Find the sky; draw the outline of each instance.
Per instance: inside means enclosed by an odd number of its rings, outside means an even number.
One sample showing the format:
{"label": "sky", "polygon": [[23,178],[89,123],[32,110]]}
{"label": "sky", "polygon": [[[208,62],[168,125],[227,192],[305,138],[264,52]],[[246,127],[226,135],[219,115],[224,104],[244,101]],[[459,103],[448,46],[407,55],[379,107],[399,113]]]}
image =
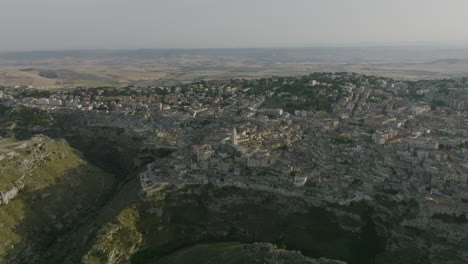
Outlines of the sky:
{"label": "sky", "polygon": [[0,0],[0,51],[27,50],[82,49],[127,49],[150,48],[218,48],[340,46],[365,44],[426,43],[468,45],[468,0],[462,0],[202,0]]}

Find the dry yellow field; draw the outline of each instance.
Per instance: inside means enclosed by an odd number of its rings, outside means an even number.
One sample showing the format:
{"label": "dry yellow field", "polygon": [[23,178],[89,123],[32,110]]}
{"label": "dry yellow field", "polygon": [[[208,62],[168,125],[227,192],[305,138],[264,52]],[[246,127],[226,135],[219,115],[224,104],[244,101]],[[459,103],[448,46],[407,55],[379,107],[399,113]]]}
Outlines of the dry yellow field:
{"label": "dry yellow field", "polygon": [[273,63],[257,62],[243,58],[223,58],[196,56],[181,56],[181,57],[157,59],[86,59],[72,58],[48,59],[25,61],[0,61],[0,86],[28,86],[41,87],[53,89],[57,88],[115,86],[125,86],[131,84],[146,86],[151,85],[173,84],[181,82],[188,82],[205,79],[255,78],[275,76],[294,75],[302,75],[314,72],[357,72],[367,74],[408,80],[462,77],[468,76],[468,60],[456,63],[443,62],[403,64],[395,63],[370,64],[360,63],[349,64],[331,63],[327,64],[287,63]]}

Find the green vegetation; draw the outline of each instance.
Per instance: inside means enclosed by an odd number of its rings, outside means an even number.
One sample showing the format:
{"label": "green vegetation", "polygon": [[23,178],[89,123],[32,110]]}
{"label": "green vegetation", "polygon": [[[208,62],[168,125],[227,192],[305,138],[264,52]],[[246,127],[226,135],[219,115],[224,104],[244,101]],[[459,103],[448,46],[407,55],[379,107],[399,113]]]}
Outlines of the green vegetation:
{"label": "green vegetation", "polygon": [[275,150],[283,151],[287,151],[289,148],[288,144],[281,144],[281,145],[275,148]]}
{"label": "green vegetation", "polygon": [[19,107],[13,109],[7,113],[7,117],[10,123],[14,123],[21,126],[35,125],[42,126],[48,126],[52,124],[53,120],[51,116],[45,111],[40,109],[34,108],[23,107]]}
{"label": "green vegetation", "polygon": [[424,95],[421,95],[417,94],[417,92],[421,87],[421,86],[418,82],[414,81],[409,81],[407,82],[408,88],[408,94],[407,96],[412,99],[416,99],[416,100],[420,99],[424,97]]}
{"label": "green vegetation", "polygon": [[439,100],[434,100],[431,105],[431,109],[434,110],[438,107],[444,107],[448,105],[443,101]]}
{"label": "green vegetation", "polygon": [[464,148],[468,149],[468,141],[463,143],[462,143],[455,146],[454,148],[456,149],[460,149]]}
{"label": "green vegetation", "polygon": [[449,94],[449,90],[447,86],[442,85],[438,88],[437,92],[442,94],[447,95]]}
{"label": "green vegetation", "polygon": [[445,149],[449,150],[453,149],[457,150],[456,149],[468,148],[468,142],[463,142],[465,143],[461,143],[455,146],[440,144],[439,145],[439,149]]}
{"label": "green vegetation", "polygon": [[336,138],[335,137],[335,142],[336,142],[340,144],[348,144],[353,142],[354,141],[350,138],[345,136],[340,136]]}
{"label": "green vegetation", "polygon": [[[347,94],[341,87],[351,84],[360,86],[364,83],[363,78],[370,82],[377,82],[377,77],[348,75],[347,73],[336,73],[335,75],[330,73],[314,73],[309,75],[300,77],[281,77],[265,78],[255,81],[250,81],[246,80],[244,83],[244,88],[250,88],[247,93],[256,95],[263,94],[268,91],[273,91],[276,93],[264,103],[263,107],[268,108],[281,108],[288,112],[292,113],[296,110],[319,111],[331,112],[333,109],[333,104]],[[311,81],[317,81],[314,83]]]}
{"label": "green vegetation", "polygon": [[25,98],[25,97],[44,98],[48,98],[52,95],[52,91],[48,90],[29,89],[23,89],[19,91],[19,93],[20,97]]}
{"label": "green vegetation", "polygon": [[376,98],[370,98],[365,101],[368,103],[377,103],[381,102],[381,100]]}
{"label": "green vegetation", "polygon": [[[8,155],[8,153],[15,153],[9,158],[5,158],[0,162],[0,166],[4,172],[0,178],[0,190],[5,190],[14,181],[24,175],[22,182],[28,191],[38,190],[55,183],[59,177],[61,177],[70,170],[87,164],[80,156],[66,145],[60,142],[56,142],[47,138],[41,137],[26,141],[18,141],[10,139],[4,139],[0,141],[0,154]],[[20,169],[17,165],[21,163],[30,162],[29,167],[24,166]]]}
{"label": "green vegetation", "polygon": [[139,217],[138,211],[134,208],[127,208],[120,213],[113,222],[108,224],[103,228],[95,242],[94,246],[88,254],[83,259],[83,263],[96,264],[102,264],[111,262],[114,263],[121,263],[128,262],[131,256],[138,247],[142,239],[142,236],[137,229],[137,221]]}
{"label": "green vegetation", "polygon": [[435,214],[431,217],[434,219],[437,219],[442,221],[446,223],[453,224],[468,224],[468,217],[467,219],[464,215],[456,216],[455,214],[451,215],[447,214],[443,214],[437,213],[439,214]]}
{"label": "green vegetation", "polygon": [[44,137],[39,137],[26,141],[0,140],[0,155],[5,156],[0,162],[0,191],[8,191],[14,186],[21,189],[17,196],[10,200],[8,204],[0,205],[0,217],[2,224],[0,231],[0,262],[10,258],[26,257],[20,251],[26,247],[33,245],[37,253],[56,242],[58,238],[75,228],[77,224],[85,219],[106,201],[108,192],[113,185],[113,177],[83,160],[80,154],[62,142],[57,142]]}
{"label": "green vegetation", "polygon": [[83,80],[79,80],[73,81],[77,84],[74,84],[78,87],[82,86],[89,87],[109,88],[113,87],[117,85],[119,85],[115,82],[110,80],[91,80],[81,79]]}
{"label": "green vegetation", "polygon": [[308,96],[305,102],[301,101],[290,101],[285,99],[278,96],[275,96],[265,102],[263,106],[265,108],[281,108],[287,112],[292,113],[296,110],[321,111],[331,112],[333,108],[332,106],[334,102],[332,98],[324,96]]}

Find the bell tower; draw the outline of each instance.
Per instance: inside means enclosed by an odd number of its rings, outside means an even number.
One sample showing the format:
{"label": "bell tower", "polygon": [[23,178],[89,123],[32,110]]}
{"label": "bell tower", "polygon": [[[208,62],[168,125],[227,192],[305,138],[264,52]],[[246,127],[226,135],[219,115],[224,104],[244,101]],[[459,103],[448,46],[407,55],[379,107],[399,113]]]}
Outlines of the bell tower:
{"label": "bell tower", "polygon": [[238,139],[236,127],[234,127],[232,133],[232,144],[234,145],[238,145]]}

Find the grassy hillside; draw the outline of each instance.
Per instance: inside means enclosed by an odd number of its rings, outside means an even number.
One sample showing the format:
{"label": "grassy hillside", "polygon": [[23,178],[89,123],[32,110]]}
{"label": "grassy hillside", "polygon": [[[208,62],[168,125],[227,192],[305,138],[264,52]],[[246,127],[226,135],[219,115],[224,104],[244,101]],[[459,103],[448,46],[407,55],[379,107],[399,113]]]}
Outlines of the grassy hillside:
{"label": "grassy hillside", "polygon": [[142,240],[142,236],[137,229],[138,212],[133,208],[127,208],[120,213],[113,222],[109,223],[103,228],[98,236],[92,249],[84,256],[83,261],[84,263],[93,264],[116,263],[128,263],[132,254],[137,250]]}
{"label": "grassy hillside", "polygon": [[18,193],[9,197],[0,206],[0,262],[12,263],[31,262],[40,257],[40,252],[53,243],[57,242],[58,238],[70,232],[93,214],[107,199],[114,182],[113,176],[102,171],[84,160],[80,153],[63,142],[55,141],[47,137],[39,136],[25,141],[19,141],[8,139],[0,139],[0,192],[4,195],[16,189]]}

